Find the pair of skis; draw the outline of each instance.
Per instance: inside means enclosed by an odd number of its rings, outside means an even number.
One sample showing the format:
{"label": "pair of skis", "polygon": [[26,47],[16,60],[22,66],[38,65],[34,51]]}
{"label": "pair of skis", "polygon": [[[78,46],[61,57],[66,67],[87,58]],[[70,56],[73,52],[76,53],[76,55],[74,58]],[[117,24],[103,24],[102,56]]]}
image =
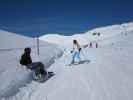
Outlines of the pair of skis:
{"label": "pair of skis", "polygon": [[89,64],[90,62],[90,60],[82,60],[82,61],[71,63],[66,66],[70,66],[75,65],[85,64]]}

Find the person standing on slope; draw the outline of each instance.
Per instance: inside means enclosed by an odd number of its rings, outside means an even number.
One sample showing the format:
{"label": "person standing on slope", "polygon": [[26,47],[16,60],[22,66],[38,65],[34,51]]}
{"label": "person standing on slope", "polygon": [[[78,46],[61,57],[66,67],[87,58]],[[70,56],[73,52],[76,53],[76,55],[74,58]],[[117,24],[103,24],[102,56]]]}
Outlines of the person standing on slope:
{"label": "person standing on slope", "polygon": [[[72,55],[72,59],[71,64],[80,62],[81,61],[80,54],[81,48],[77,40],[73,40],[73,50],[71,51]],[[76,60],[77,60],[77,61],[76,62]]]}

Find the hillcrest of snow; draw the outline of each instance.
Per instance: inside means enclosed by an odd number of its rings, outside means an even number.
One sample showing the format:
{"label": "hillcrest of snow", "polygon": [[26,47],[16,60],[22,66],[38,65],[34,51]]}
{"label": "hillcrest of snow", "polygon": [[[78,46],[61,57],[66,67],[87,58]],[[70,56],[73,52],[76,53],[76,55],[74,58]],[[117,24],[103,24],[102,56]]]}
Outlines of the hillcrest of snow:
{"label": "hillcrest of snow", "polygon": [[[91,41],[98,41],[109,37],[109,38],[113,36],[115,36],[128,31],[131,32],[129,31],[133,31],[133,22],[129,22],[131,23],[127,23],[119,25],[115,25],[103,27],[97,28],[89,31],[85,33],[73,35],[71,36],[66,36],[55,34],[51,34],[45,35],[40,37],[40,40],[42,40],[46,41],[50,43],[54,43],[62,46],[66,46],[67,44],[67,46],[72,44],[72,40],[75,39],[77,39],[81,44],[85,44]],[[94,32],[98,32],[102,33],[100,37],[100,38],[96,36],[92,36],[92,33],[96,33]]]}

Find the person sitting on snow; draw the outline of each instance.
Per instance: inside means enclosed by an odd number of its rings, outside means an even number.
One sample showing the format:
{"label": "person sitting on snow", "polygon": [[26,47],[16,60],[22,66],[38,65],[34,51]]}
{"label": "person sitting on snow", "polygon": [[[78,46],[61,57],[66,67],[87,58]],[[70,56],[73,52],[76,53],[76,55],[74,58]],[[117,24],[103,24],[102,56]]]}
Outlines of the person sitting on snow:
{"label": "person sitting on snow", "polygon": [[36,76],[41,75],[45,75],[43,76],[47,75],[46,69],[45,71],[44,69],[44,64],[40,62],[32,62],[31,55],[30,57],[31,52],[31,48],[25,48],[24,51],[25,52],[21,55],[20,64],[26,66],[28,70],[29,69],[35,71],[35,74]]}

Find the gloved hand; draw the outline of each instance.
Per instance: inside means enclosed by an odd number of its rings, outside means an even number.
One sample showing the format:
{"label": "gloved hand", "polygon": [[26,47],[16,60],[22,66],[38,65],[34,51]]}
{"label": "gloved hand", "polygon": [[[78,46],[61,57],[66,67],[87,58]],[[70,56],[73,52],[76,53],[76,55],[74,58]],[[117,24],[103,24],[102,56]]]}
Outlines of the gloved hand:
{"label": "gloved hand", "polygon": [[81,50],[81,48],[79,48],[79,53]]}
{"label": "gloved hand", "polygon": [[72,53],[75,51],[71,50],[71,54]]}

